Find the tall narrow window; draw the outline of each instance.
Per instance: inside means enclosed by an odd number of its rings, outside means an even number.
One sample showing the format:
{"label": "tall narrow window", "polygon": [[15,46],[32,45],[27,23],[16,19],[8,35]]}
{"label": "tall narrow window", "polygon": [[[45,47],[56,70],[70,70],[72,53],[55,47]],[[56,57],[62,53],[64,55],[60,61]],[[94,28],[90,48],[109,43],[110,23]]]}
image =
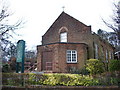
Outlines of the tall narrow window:
{"label": "tall narrow window", "polygon": [[112,59],[112,52],[110,50],[109,54],[109,58]]}
{"label": "tall narrow window", "polygon": [[67,42],[67,32],[62,32],[64,33],[60,33],[60,42]]}
{"label": "tall narrow window", "polygon": [[106,50],[106,60],[108,63],[108,50]]}
{"label": "tall narrow window", "polygon": [[75,50],[67,50],[67,63],[76,63],[77,61],[77,51]]}
{"label": "tall narrow window", "polygon": [[98,46],[99,45],[95,44],[95,59],[98,59]]}

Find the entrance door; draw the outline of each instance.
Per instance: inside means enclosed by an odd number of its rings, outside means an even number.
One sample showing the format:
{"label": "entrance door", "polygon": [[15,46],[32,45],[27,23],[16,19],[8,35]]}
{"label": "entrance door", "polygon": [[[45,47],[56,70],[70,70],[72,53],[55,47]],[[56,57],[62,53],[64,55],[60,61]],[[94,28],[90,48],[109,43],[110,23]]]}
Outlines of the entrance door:
{"label": "entrance door", "polygon": [[45,70],[52,70],[52,65],[53,53],[52,51],[44,51],[42,55],[42,68],[43,72]]}

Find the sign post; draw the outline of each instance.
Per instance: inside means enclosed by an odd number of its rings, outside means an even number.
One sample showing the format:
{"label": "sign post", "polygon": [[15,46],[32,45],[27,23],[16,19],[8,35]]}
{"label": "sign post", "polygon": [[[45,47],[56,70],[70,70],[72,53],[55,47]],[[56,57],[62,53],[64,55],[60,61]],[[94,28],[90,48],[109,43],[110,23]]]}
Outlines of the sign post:
{"label": "sign post", "polygon": [[22,74],[23,72],[24,74],[24,63],[25,49],[25,41],[23,40],[19,40],[17,43],[17,59],[16,64],[17,62],[16,67],[16,72],[17,74],[20,70]]}

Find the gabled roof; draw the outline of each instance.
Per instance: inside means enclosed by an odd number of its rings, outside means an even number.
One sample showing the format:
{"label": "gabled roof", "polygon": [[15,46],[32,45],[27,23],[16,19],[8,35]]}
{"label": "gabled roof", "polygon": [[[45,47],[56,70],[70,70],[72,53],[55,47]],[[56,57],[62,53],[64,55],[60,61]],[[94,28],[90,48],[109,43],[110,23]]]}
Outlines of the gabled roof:
{"label": "gabled roof", "polygon": [[66,16],[64,17],[68,17],[74,20],[75,20],[80,23],[86,26],[88,25],[86,25],[75,18],[68,14],[63,11],[59,16],[56,20],[60,18],[59,17]]}
{"label": "gabled roof", "polygon": [[87,27],[87,25],[86,25],[73,17],[63,11],[54,22],[43,36],[49,31],[49,29],[51,29],[55,24],[56,26],[56,22],[61,20],[62,18],[62,21],[67,20],[67,22],[69,18],[70,19],[74,21],[79,25],[79,24],[83,24],[82,25]]}

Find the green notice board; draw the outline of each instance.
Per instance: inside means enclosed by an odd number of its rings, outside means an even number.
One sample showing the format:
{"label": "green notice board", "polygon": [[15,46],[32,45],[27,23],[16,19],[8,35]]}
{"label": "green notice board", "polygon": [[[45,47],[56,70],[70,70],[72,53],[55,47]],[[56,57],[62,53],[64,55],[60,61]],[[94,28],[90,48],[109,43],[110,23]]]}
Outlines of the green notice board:
{"label": "green notice board", "polygon": [[21,40],[19,40],[17,44],[17,62],[23,62],[24,58],[24,54],[25,46],[25,41]]}

